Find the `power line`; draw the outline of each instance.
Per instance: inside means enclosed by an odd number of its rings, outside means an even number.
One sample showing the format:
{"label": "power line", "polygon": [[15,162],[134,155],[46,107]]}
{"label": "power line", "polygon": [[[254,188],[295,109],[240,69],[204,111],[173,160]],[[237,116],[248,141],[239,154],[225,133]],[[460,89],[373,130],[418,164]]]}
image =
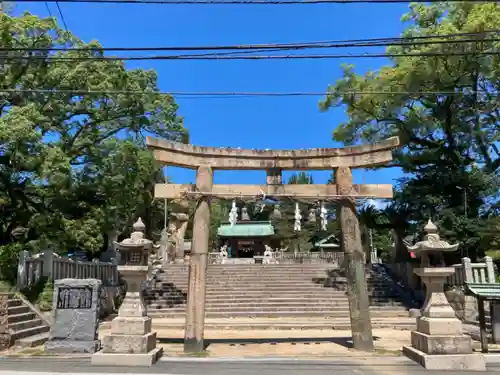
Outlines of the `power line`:
{"label": "power line", "polygon": [[135,61],[154,60],[158,61],[165,60],[263,60],[318,59],[380,58],[399,57],[448,57],[471,56],[493,56],[500,55],[500,51],[494,50],[490,51],[477,51],[455,52],[428,52],[406,53],[395,53],[397,54],[385,53],[339,54],[320,54],[314,55],[310,54],[284,55],[248,55],[240,56],[220,54],[215,53],[198,55],[194,54],[180,55],[165,55],[143,56],[78,56],[70,57],[48,56],[2,56],[0,59],[5,61],[14,60],[32,61],[37,60],[60,62],[83,61]]}
{"label": "power line", "polygon": [[500,93],[495,92],[477,91],[472,90],[462,91],[392,91],[352,90],[324,92],[228,92],[188,92],[176,91],[170,92],[135,90],[80,90],[58,89],[0,89],[0,93],[29,93],[52,94],[71,95],[75,96],[86,95],[153,95],[187,97],[199,98],[204,97],[286,97],[341,95],[450,95],[454,95],[458,96],[463,95],[487,94],[493,97],[499,97]]}
{"label": "power line", "polygon": [[46,0],[45,3],[46,9],[50,18],[53,18],[53,16],[48,3]]}
{"label": "power line", "polygon": [[[26,52],[75,51],[127,51],[131,52],[146,51],[194,51],[199,50],[204,51],[221,50],[254,51],[252,50],[263,51],[271,50],[274,51],[300,49],[344,48],[357,47],[374,47],[430,45],[441,44],[456,44],[480,42],[496,42],[500,41],[498,38],[481,39],[477,38],[461,39],[451,39],[446,35],[442,36],[433,36],[430,38],[444,38],[441,40],[428,40],[428,37],[421,41],[416,37],[417,41],[410,41],[414,38],[394,38],[394,40],[377,39],[342,42],[317,41],[300,43],[255,44],[243,45],[200,46],[144,47],[80,47],[76,48],[62,47],[8,47],[0,48],[0,51],[11,52]],[[463,36],[475,35],[484,37],[490,34],[482,33],[454,34]],[[488,31],[488,33],[493,33],[500,34],[500,30]]]}
{"label": "power line", "polygon": [[61,8],[59,4],[59,1],[55,1],[57,9],[64,27],[66,32],[69,33],[68,27],[66,22]]}
{"label": "power line", "polygon": [[[266,0],[58,0],[59,2],[70,3],[87,3],[110,4],[138,4],[161,5],[201,5],[205,4],[216,5],[301,5],[324,4],[384,4],[407,3],[413,2],[420,3],[452,3],[456,2],[471,3],[498,3],[500,0],[461,0],[457,1],[439,0],[276,0],[272,1]],[[40,2],[46,0],[17,0],[17,2]]]}

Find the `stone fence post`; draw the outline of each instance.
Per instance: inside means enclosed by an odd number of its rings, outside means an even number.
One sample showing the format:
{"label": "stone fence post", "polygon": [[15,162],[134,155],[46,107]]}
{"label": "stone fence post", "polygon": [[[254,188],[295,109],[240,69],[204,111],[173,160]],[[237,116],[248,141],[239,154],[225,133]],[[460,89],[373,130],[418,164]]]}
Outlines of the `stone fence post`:
{"label": "stone fence post", "polygon": [[474,281],[471,259],[467,257],[463,257],[465,258],[462,258],[463,271],[464,279],[464,283],[473,283]]}
{"label": "stone fence post", "polygon": [[17,272],[17,288],[18,290],[22,290],[26,286],[27,282],[27,267],[26,263],[28,256],[29,258],[29,252],[26,250],[24,250],[20,252],[19,256]]}
{"label": "stone fence post", "polygon": [[486,274],[487,282],[490,283],[496,283],[495,271],[493,261],[491,257],[490,256],[486,256],[485,258],[486,268]]}
{"label": "stone fence post", "polygon": [[54,279],[53,274],[54,266],[53,268],[54,258],[54,254],[53,250],[45,249],[43,253],[42,254],[42,259],[43,263],[42,268],[43,275],[42,276],[47,278],[47,280],[52,280]]}

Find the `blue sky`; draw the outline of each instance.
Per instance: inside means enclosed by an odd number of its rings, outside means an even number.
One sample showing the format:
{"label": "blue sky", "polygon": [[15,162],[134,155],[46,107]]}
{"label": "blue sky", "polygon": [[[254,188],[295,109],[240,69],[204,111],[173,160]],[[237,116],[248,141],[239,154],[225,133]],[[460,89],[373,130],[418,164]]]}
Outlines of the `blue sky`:
{"label": "blue sky", "polygon": [[[400,18],[408,9],[408,4],[342,4],[269,6],[261,5],[154,5],[76,4],[60,3],[69,30],[85,41],[98,40],[104,47],[215,45],[300,42],[385,37],[398,37],[403,28]],[[184,118],[194,144],[227,147],[285,149],[342,146],[333,142],[331,135],[335,127],[345,119],[344,109],[338,108],[322,114],[318,108],[319,97],[252,97],[254,98],[178,99],[181,114]],[[341,76],[341,63],[354,63],[359,72],[377,68],[388,62],[384,59],[321,60],[202,61],[151,61],[137,62],[128,66],[157,69],[161,91],[218,92],[254,91],[265,92],[323,92]],[[215,183],[265,183],[265,172],[216,172]],[[355,183],[392,183],[400,174],[395,169],[373,172],[355,172]],[[45,3],[22,3],[16,5],[15,14],[27,10],[40,16],[49,16]],[[167,174],[177,183],[194,182],[194,172],[170,167]],[[330,172],[312,173],[316,183],[325,183]],[[48,3],[52,15],[59,16],[55,3]],[[352,49],[331,52],[360,52]]]}

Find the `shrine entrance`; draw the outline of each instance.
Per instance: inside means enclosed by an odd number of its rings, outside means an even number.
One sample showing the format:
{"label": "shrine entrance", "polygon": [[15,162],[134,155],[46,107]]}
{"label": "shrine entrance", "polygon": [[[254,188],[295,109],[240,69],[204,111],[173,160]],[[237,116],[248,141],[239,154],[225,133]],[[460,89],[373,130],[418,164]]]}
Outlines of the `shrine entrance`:
{"label": "shrine entrance", "polygon": [[[194,215],[192,246],[190,259],[184,345],[184,352],[202,352],[204,348],[206,277],[209,250],[210,202],[212,198],[251,200],[268,197],[296,199],[302,201],[326,202],[337,201],[337,219],[340,225],[340,248],[344,253],[353,347],[358,350],[373,351],[373,342],[365,268],[365,257],[356,210],[356,198],[393,198],[393,188],[391,184],[353,184],[352,168],[365,168],[386,164],[392,160],[392,151],[400,145],[397,137],[390,138],[377,144],[347,147],[298,150],[257,150],[229,148],[202,147],[161,140],[148,137],[146,143],[154,152],[155,158],[160,164],[196,169],[196,184],[156,184],[155,189],[155,198],[170,199],[196,199],[196,207]],[[267,185],[213,185],[213,174],[214,170],[267,170]],[[282,184],[282,170],[334,170],[334,184],[303,185],[299,184]],[[295,225],[301,227],[298,213]],[[323,217],[324,207],[321,203]]]}
{"label": "shrine entrance", "polygon": [[[220,248],[224,247],[227,251],[228,259],[254,259],[254,257],[263,257],[265,250],[265,246],[270,244],[271,239],[274,234],[274,229],[271,223],[266,221],[254,221],[246,220],[232,223],[230,222],[222,224],[218,229],[217,234]],[[236,260],[232,263],[238,263]]]}

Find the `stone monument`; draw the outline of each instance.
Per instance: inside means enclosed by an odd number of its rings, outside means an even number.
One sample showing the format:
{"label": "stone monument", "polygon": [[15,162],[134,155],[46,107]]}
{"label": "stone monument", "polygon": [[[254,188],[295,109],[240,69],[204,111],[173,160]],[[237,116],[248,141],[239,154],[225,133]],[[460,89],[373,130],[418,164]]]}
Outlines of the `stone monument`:
{"label": "stone monument", "polygon": [[[421,316],[417,318],[417,330],[411,332],[411,346],[402,347],[404,354],[427,369],[432,370],[465,370],[486,371],[485,358],[481,353],[473,353],[471,337],[463,334],[461,321],[457,318],[444,293],[444,285],[448,276],[452,275],[456,270],[452,267],[446,267],[443,263],[443,252],[449,252],[454,251],[458,248],[458,244],[452,245],[445,241],[441,240],[436,227],[430,219],[424,229],[426,233],[423,241],[418,242],[413,246],[408,246],[408,251],[414,252],[415,256],[421,258],[421,266],[414,271],[422,280],[426,287],[426,298],[421,312]],[[431,257],[437,261],[438,265],[431,265]]]}
{"label": "stone monument", "polygon": [[156,332],[152,332],[152,319],[147,316],[146,309],[143,302],[142,285],[145,281],[149,271],[148,260],[149,254],[153,247],[152,241],[144,238],[145,226],[140,218],[133,226],[131,237],[116,244],[120,255],[120,262],[118,266],[118,270],[126,282],[127,286],[127,292],[124,300],[118,312],[118,316],[112,321],[111,334],[102,338],[102,350],[92,355],[92,364],[101,365],[150,366],[162,355],[162,348],[156,348]]}
{"label": "stone monument", "polygon": [[100,305],[101,281],[96,279],[61,279],[54,282],[53,307],[53,322],[50,332],[49,339],[45,344],[44,351],[50,353],[94,353],[101,347],[98,338],[99,314]]}

